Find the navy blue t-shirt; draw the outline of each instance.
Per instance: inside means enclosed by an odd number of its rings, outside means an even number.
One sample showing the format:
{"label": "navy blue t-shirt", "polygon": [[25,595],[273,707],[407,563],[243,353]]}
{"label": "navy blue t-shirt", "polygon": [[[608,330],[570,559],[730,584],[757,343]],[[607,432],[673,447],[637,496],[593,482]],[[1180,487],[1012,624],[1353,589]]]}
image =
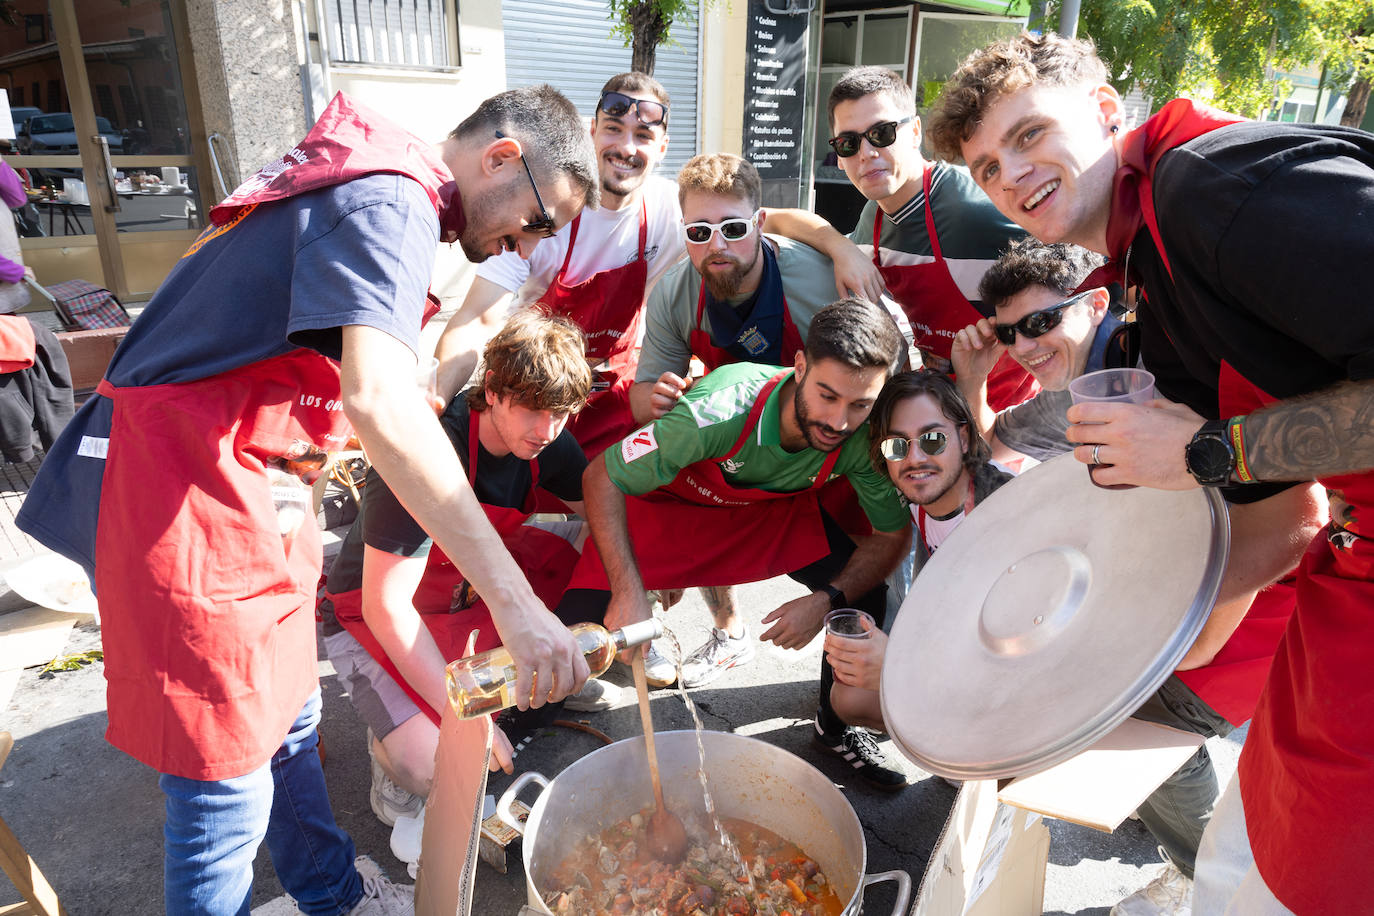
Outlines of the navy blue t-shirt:
{"label": "navy blue t-shirt", "polygon": [[[340,355],[342,326],[373,326],[416,350],[438,236],[438,218],[426,193],[416,181],[393,174],[378,174],[260,206],[227,230],[211,227],[173,269],[131,329],[112,361],[106,375],[115,386],[139,386],[194,381],[308,346],[336,360]],[[41,542],[82,564],[92,574],[101,479],[105,465],[101,443],[110,438],[112,402],[96,395],[81,408],[49,452],[18,516],[18,525]]]}

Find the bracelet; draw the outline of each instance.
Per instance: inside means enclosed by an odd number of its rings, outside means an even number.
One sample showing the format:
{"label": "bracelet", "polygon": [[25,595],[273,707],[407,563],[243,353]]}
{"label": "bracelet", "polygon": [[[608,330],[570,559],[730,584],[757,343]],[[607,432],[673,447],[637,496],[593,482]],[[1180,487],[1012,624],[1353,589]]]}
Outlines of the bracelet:
{"label": "bracelet", "polygon": [[1243,428],[1244,416],[1232,417],[1228,422],[1228,431],[1235,460],[1235,473],[1238,480],[1243,483],[1254,482],[1254,477],[1249,470],[1246,455]]}

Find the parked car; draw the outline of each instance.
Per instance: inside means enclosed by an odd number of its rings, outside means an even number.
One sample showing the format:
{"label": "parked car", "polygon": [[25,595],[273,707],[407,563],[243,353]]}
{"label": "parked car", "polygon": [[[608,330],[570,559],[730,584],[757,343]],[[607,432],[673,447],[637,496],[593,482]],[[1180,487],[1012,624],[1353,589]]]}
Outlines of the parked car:
{"label": "parked car", "polygon": [[[77,153],[77,138],[72,114],[68,113],[33,115],[26,120],[18,134],[16,145],[19,153],[36,155],[56,153]],[[123,134],[114,128],[106,118],[97,116],[96,120],[98,132],[106,138],[112,153],[122,152]]]}
{"label": "parked car", "polygon": [[15,137],[18,137],[26,120],[31,117],[45,114],[42,110],[36,107],[28,106],[17,106],[10,109],[14,130]]}

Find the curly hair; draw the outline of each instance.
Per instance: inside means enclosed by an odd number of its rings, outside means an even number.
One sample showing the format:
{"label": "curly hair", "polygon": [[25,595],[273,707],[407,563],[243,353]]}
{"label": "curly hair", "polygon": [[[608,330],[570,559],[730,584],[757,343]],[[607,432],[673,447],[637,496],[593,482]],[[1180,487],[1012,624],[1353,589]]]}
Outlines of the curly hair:
{"label": "curly hair", "polygon": [[744,199],[752,210],[757,210],[761,203],[761,180],[756,168],[747,160],[729,153],[714,153],[696,155],[684,165],[678,175],[679,203],[684,203],[687,194],[695,192],[713,193]]}
{"label": "curly hair", "polygon": [[1032,86],[1071,86],[1107,82],[1108,73],[1091,40],[1066,38],[1050,33],[1038,35],[1023,31],[1019,36],[998,41],[968,55],[947,82],[926,120],[926,141],[939,157],[955,163],[963,162],[962,144],[973,135],[988,109],[1000,96]]}
{"label": "curly hair", "polygon": [[1034,286],[1045,287],[1068,297],[1096,269],[1104,263],[1104,257],[1079,246],[1065,243],[1047,244],[1030,237],[1013,242],[985,273],[979,285],[979,298],[986,303],[999,307],[1024,290]]}
{"label": "curly hair", "polygon": [[956,428],[963,428],[968,445],[962,456],[962,465],[973,475],[983,464],[991,459],[991,448],[979,433],[970,405],[954,383],[947,375],[930,368],[899,373],[888,380],[875,402],[869,419],[870,435],[869,457],[875,468],[883,475],[887,475],[887,463],[879,451],[881,441],[893,434],[891,430],[892,416],[897,406],[903,402],[922,395],[929,395],[936,401],[942,413]]}
{"label": "curly hair", "polygon": [[485,346],[479,376],[482,381],[466,390],[469,409],[475,412],[487,409],[486,392],[499,398],[511,397],[517,404],[531,409],[575,413],[585,405],[592,383],[592,374],[585,355],[585,335],[580,327],[566,318],[554,316],[539,308],[519,310]]}

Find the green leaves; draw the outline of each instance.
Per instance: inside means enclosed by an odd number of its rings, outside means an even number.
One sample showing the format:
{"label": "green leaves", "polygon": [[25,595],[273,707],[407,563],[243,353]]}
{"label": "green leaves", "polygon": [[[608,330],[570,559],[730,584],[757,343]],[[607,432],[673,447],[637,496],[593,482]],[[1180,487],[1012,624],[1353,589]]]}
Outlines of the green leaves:
{"label": "green leaves", "polygon": [[78,670],[97,661],[103,661],[103,651],[96,649],[56,657],[41,668],[39,672],[39,676],[50,676],[60,671],[69,671]]}

